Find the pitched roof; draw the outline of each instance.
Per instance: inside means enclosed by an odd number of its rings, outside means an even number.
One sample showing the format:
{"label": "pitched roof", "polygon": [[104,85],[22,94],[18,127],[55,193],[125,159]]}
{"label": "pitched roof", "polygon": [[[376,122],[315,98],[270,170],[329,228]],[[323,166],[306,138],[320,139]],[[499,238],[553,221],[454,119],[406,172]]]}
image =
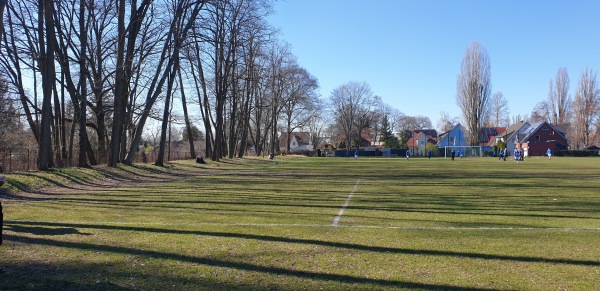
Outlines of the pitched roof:
{"label": "pitched roof", "polygon": [[[458,123],[450,130],[443,133],[439,135],[437,141],[437,145],[439,146],[448,135],[455,130],[459,129],[459,132],[463,132],[462,136],[463,140],[466,133],[467,134],[468,132],[466,128],[459,123]],[[459,135],[459,140],[460,138],[460,133]]]}
{"label": "pitched roof", "polygon": [[411,137],[407,142],[407,146],[410,147],[417,147],[418,145],[418,141],[417,143],[419,136],[420,136],[424,133],[421,132],[418,132],[414,135],[416,136]]}
{"label": "pitched roof", "polygon": [[427,135],[428,136],[436,138],[438,137],[438,133],[437,132],[435,129],[418,129],[414,130],[405,130],[403,131],[405,136],[412,137],[414,131],[415,134],[419,133],[423,133]]}
{"label": "pitched roof", "polygon": [[548,126],[562,137],[568,142],[568,140],[564,134],[564,132],[562,132],[555,127],[551,124],[545,121],[542,122],[539,122],[531,124],[531,126],[524,131],[522,135],[523,136],[519,135],[519,140],[521,141],[525,141],[529,140],[532,136],[534,134],[542,127],[546,124]]}
{"label": "pitched roof", "polygon": [[527,122],[518,122],[509,126],[506,130],[505,135],[509,135],[513,134],[513,133],[518,131],[524,126],[530,124]]}
{"label": "pitched roof", "polygon": [[[290,140],[292,140],[295,136],[299,145],[305,145],[309,144],[310,138],[310,133],[308,132],[291,132],[290,135]],[[280,137],[280,146],[284,147],[288,145],[287,144],[288,133],[283,131]]]}
{"label": "pitched roof", "polygon": [[480,134],[479,138],[481,145],[486,146],[491,146],[495,144],[495,138],[498,136],[502,135],[508,130],[504,127],[485,127],[480,129]]}
{"label": "pitched roof", "polygon": [[429,135],[428,135],[424,132],[417,132],[415,136],[410,138],[407,142],[407,146],[410,147],[418,147],[419,145],[417,141],[423,136],[425,136],[426,141],[426,145],[428,143],[436,144],[437,143],[437,139]]}

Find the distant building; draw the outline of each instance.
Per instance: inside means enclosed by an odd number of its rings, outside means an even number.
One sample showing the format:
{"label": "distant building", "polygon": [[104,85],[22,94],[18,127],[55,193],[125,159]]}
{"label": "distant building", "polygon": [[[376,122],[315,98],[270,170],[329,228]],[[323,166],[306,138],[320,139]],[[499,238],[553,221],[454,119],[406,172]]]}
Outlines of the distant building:
{"label": "distant building", "polygon": [[504,141],[509,154],[513,152],[515,148],[518,148],[518,144],[522,141],[524,137],[524,133],[531,125],[527,122],[519,122],[509,126],[504,134],[497,139]]}
{"label": "distant building", "polygon": [[450,146],[469,146],[466,136],[470,133],[459,123],[450,130],[439,135],[438,139],[437,148],[444,148]]}
{"label": "distant building", "polygon": [[549,123],[544,121],[532,124],[520,134],[518,136],[517,146],[523,148],[526,156],[541,156],[545,155],[548,148],[550,148],[553,152],[557,150],[567,150],[570,142],[566,137],[565,132]]}
{"label": "distant building", "polygon": [[[306,132],[290,132],[290,152],[299,151],[311,151],[314,149],[310,139],[310,133]],[[279,145],[281,152],[287,152],[288,136],[287,132],[283,132],[280,137]]]}
{"label": "distant building", "polygon": [[423,154],[427,152],[426,147],[428,143],[436,144],[437,140],[433,137],[426,134],[425,131],[420,132],[416,131],[415,130],[415,135],[408,140],[407,143],[408,149],[410,150],[413,155],[425,155]]}
{"label": "distant building", "polygon": [[[371,131],[368,129],[364,129],[361,133],[361,135],[359,141],[359,148],[366,148],[375,147],[374,142],[373,144],[373,139],[371,136]],[[346,148],[346,135],[342,132],[340,131],[337,136],[335,143],[337,146],[338,150],[345,150]],[[356,146],[353,140],[353,144],[351,146],[353,149]],[[339,146],[343,144],[343,147]]]}
{"label": "distant building", "polygon": [[486,127],[480,129],[479,140],[483,151],[492,151],[494,146],[496,145],[499,140],[498,138],[503,136],[507,130],[505,127]]}

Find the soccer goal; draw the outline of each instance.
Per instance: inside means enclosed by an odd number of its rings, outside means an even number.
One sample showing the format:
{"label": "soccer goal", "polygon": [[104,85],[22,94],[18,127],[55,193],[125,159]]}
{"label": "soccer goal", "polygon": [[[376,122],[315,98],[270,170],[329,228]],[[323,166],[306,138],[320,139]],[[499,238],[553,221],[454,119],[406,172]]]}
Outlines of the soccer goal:
{"label": "soccer goal", "polygon": [[482,147],[480,146],[446,146],[445,149],[445,157],[451,157],[451,153],[453,149],[455,152],[455,157],[467,157],[482,157]]}

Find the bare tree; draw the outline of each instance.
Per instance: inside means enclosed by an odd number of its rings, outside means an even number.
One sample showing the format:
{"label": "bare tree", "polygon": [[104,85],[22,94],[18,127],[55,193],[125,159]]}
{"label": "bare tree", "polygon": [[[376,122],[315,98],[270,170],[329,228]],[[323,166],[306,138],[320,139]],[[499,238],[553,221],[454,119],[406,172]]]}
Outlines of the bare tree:
{"label": "bare tree", "polygon": [[43,94],[42,113],[40,139],[38,157],[38,169],[44,171],[54,166],[52,154],[51,128],[52,120],[52,99],[55,86],[56,78],[55,62],[56,58],[55,52],[56,50],[55,25],[53,16],[55,11],[52,0],[42,0],[40,5],[39,16],[39,25],[38,30],[39,36],[38,40],[40,44],[41,51],[40,51],[42,79]]}
{"label": "bare tree", "polygon": [[478,133],[486,119],[486,115],[489,111],[488,109],[491,92],[491,66],[488,54],[485,48],[480,45],[476,40],[467,49],[461,65],[461,71],[457,79],[457,95],[456,97],[457,103],[461,109],[467,128],[470,133],[468,140],[471,145],[478,145]]}
{"label": "bare tree", "polygon": [[571,99],[568,93],[569,89],[569,76],[566,67],[562,67],[558,69],[554,84],[550,79],[550,84],[548,100],[548,106],[550,113],[550,122],[557,125],[567,125],[571,103]]}
{"label": "bare tree", "polygon": [[187,107],[186,92],[183,79],[181,72],[181,65],[178,59],[175,65],[177,71],[179,82],[181,98],[182,107],[184,116],[185,126],[185,131],[188,137],[188,141],[190,149],[190,155],[192,159],[196,157],[193,134],[192,123],[191,123]]}
{"label": "bare tree", "polygon": [[[276,144],[278,141],[277,136],[279,116],[283,108],[282,104],[284,99],[284,93],[286,89],[285,71],[291,62],[295,62],[289,44],[280,42],[274,42],[268,51],[266,72],[267,76],[265,92],[265,98],[260,101],[264,104],[257,104],[257,108],[263,108],[263,112],[265,120],[262,122],[257,121],[256,127],[263,127],[264,135],[260,138],[264,143],[269,142],[269,153],[276,153]],[[264,126],[260,124],[264,122]]]}
{"label": "bare tree", "polygon": [[285,119],[285,128],[287,133],[286,150],[288,153],[290,150],[291,134],[295,129],[300,128],[308,124],[312,116],[311,113],[316,106],[315,102],[316,100],[318,85],[317,79],[313,76],[309,74],[307,70],[296,65],[293,65],[286,70],[286,95],[282,101],[282,114]]}
{"label": "bare tree", "polygon": [[[168,91],[168,95],[171,90],[176,79],[176,71],[174,68],[175,59],[179,57],[180,50],[187,38],[188,33],[193,25],[195,20],[206,2],[202,1],[180,0],[175,2],[173,7],[175,7],[172,17],[169,21],[169,29],[165,34],[165,38],[158,62],[149,87],[146,91],[146,97],[142,113],[136,125],[134,135],[125,162],[127,164],[132,164],[134,159],[138,152],[144,127],[149,116],[152,108],[155,103],[164,90],[164,86],[167,81]],[[162,130],[162,134],[166,136],[166,130]],[[163,118],[168,115],[163,113]],[[163,147],[158,150],[164,150]],[[167,103],[164,107],[168,107]]]}
{"label": "bare tree", "polygon": [[516,114],[518,115],[513,115],[511,119],[511,124],[522,123],[520,122],[525,122],[529,121],[529,117],[525,114],[526,115]]}
{"label": "bare tree", "polygon": [[29,72],[33,77],[33,83],[37,85],[39,76],[40,44],[37,40],[38,34],[34,28],[38,25],[35,13],[38,3],[34,3],[26,1],[13,1],[7,10],[6,17],[8,21],[7,31],[2,36],[4,41],[0,50],[0,64],[2,71],[6,73],[7,80],[19,98],[24,115],[35,139],[39,145],[40,137],[39,108],[36,87],[32,92],[28,90],[24,76]]}
{"label": "bare tree", "polygon": [[96,132],[97,140],[97,159],[98,163],[108,163],[107,146],[109,142],[106,121],[106,117],[109,111],[108,104],[110,103],[108,99],[113,87],[109,81],[113,76],[115,69],[112,65],[111,58],[114,52],[111,48],[114,48],[118,37],[113,34],[112,28],[117,14],[113,11],[115,0],[96,1],[89,1],[90,10],[89,15],[90,26],[89,33],[89,56],[86,60],[89,62],[88,71],[89,81],[94,100],[88,104],[93,114],[94,128]]}
{"label": "bare tree", "polygon": [[549,122],[550,120],[550,111],[548,102],[544,101],[537,103],[535,107],[533,109],[529,118],[529,121],[534,123],[539,122],[545,122],[543,121]]}
{"label": "bare tree", "polygon": [[509,113],[508,102],[504,96],[502,92],[495,92],[492,97],[490,106],[492,126],[496,127],[503,126],[508,126],[509,120],[509,116],[508,118]]}
{"label": "bare tree", "polygon": [[16,106],[17,104],[16,100],[12,100],[9,96],[7,83],[1,75],[0,77],[0,138],[0,149],[5,148],[15,148],[19,146],[19,139],[14,137],[18,134],[16,133],[22,132],[20,124],[19,111]]}
{"label": "bare tree", "polygon": [[310,140],[312,144],[315,149],[319,148],[325,141],[326,137],[326,128],[328,123],[326,119],[325,121],[326,116],[320,106],[316,106],[312,112],[311,116],[309,119],[307,124],[310,135]]}
{"label": "bare tree", "polygon": [[116,65],[114,92],[114,106],[110,152],[108,165],[115,168],[123,155],[123,148],[125,144],[125,139],[123,138],[126,115],[126,110],[130,91],[130,84],[132,77],[133,63],[136,46],[136,42],[139,36],[143,21],[152,3],[152,0],[143,0],[138,7],[134,6],[137,2],[131,3],[129,15],[129,25],[125,25],[126,11],[126,0],[118,0],[117,4],[118,18],[118,36],[116,56]]}
{"label": "bare tree", "polygon": [[398,125],[400,121],[405,115],[404,113],[399,110],[395,108],[390,108],[389,111],[386,111],[387,116],[389,120],[389,129],[392,134],[396,133],[399,129],[397,125]]}
{"label": "bare tree", "polygon": [[579,83],[574,102],[573,101],[574,121],[574,127],[576,136],[575,145],[577,149],[590,145],[590,140],[592,127],[599,116],[600,106],[600,88],[597,79],[597,75],[593,70],[586,68],[580,77]]}
{"label": "bare tree", "polygon": [[460,119],[457,117],[450,117],[449,113],[442,111],[441,113],[440,111],[440,116],[437,123],[437,128],[441,134],[442,133],[443,133],[451,130],[454,126],[460,122]]}
{"label": "bare tree", "polygon": [[[0,0],[0,35],[3,35],[4,33],[4,20],[3,22],[4,16],[4,12],[7,0]],[[2,39],[0,36],[0,43]]]}
{"label": "bare tree", "polygon": [[335,118],[335,122],[338,128],[344,136],[348,151],[350,149],[354,140],[356,148],[360,145],[355,141],[360,141],[361,135],[361,130],[366,123],[370,122],[369,116],[374,117],[368,113],[375,108],[375,97],[372,92],[370,86],[365,82],[348,82],[335,89],[330,96],[330,101]]}
{"label": "bare tree", "polygon": [[428,129],[432,128],[432,124],[429,118],[425,116],[407,116],[405,115],[397,121],[396,125],[399,129],[412,131],[422,129]]}

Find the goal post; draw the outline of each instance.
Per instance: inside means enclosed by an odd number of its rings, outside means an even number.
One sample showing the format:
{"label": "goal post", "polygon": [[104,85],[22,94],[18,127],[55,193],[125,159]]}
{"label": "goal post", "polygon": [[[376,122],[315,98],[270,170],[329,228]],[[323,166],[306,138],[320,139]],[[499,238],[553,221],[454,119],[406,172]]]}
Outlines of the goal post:
{"label": "goal post", "polygon": [[482,147],[480,146],[446,146],[445,149],[445,157],[451,157],[451,153],[453,149],[455,152],[455,157],[460,157],[462,153],[463,158],[464,157],[482,157]]}

